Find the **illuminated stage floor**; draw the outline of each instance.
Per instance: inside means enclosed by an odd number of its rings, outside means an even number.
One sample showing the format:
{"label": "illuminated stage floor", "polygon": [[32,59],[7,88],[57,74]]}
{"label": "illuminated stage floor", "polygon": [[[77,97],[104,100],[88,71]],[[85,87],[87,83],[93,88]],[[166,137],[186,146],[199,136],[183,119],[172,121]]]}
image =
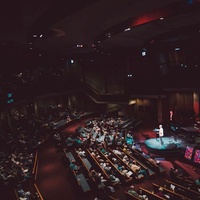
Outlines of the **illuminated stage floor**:
{"label": "illuminated stage floor", "polygon": [[165,152],[167,153],[171,152],[175,152],[181,148],[183,148],[184,144],[183,140],[177,138],[176,140],[174,137],[164,137],[162,138],[163,144],[161,144],[160,138],[155,138],[147,139],[145,142],[145,146],[146,144],[147,150],[148,150],[153,153]]}

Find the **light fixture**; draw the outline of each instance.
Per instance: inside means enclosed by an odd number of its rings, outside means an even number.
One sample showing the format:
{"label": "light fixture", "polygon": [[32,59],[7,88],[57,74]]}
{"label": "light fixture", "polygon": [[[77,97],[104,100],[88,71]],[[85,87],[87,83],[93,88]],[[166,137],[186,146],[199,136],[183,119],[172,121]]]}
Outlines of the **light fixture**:
{"label": "light fixture", "polygon": [[131,28],[127,28],[123,31],[125,32],[131,30]]}

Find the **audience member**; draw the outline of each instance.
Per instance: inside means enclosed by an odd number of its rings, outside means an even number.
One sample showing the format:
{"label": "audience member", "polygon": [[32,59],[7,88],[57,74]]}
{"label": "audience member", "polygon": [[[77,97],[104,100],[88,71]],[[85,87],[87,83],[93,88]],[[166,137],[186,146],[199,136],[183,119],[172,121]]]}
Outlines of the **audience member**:
{"label": "audience member", "polygon": [[119,178],[114,176],[115,175],[110,174],[109,177],[112,183],[120,183],[120,179]]}
{"label": "audience member", "polygon": [[73,170],[78,171],[80,168],[80,166],[76,165],[76,161],[72,159],[70,162],[70,165],[69,166],[71,170]]}
{"label": "audience member", "polygon": [[200,176],[196,181],[195,179],[195,184],[198,186],[200,186]]}
{"label": "audience member", "polygon": [[77,150],[77,152],[78,154],[83,157],[86,157],[86,152],[80,148]]}
{"label": "audience member", "polygon": [[98,184],[102,183],[107,182],[106,178],[105,180],[101,173],[98,172],[94,169],[93,169],[90,171],[92,176],[94,179]]}
{"label": "audience member", "polygon": [[128,193],[132,194],[131,195],[139,197],[139,194],[135,191],[134,186],[135,185],[131,185],[128,191]]}
{"label": "audience member", "polygon": [[156,194],[161,197],[166,199],[164,192],[163,194],[163,189],[160,187],[159,186],[158,192]]}

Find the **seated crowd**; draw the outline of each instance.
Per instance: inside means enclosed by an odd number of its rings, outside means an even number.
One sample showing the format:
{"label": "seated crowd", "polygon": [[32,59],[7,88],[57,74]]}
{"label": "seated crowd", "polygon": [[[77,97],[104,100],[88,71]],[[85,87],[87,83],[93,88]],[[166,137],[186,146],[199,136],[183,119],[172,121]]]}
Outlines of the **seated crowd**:
{"label": "seated crowd", "polygon": [[[118,171],[125,177],[133,183],[135,179],[148,179],[148,175],[145,170],[141,168],[135,160],[129,157],[129,148],[136,149],[133,136],[130,132],[126,133],[122,126],[125,122],[123,118],[119,117],[96,117],[90,121],[89,125],[85,127],[81,127],[75,134],[65,136],[54,130],[54,124],[66,118],[67,123],[78,117],[82,116],[85,112],[70,107],[65,109],[62,105],[50,105],[44,113],[42,108],[37,115],[27,116],[18,112],[12,113],[12,130],[6,123],[5,116],[2,116],[2,126],[0,154],[1,161],[0,164],[0,176],[1,184],[6,187],[17,188],[18,195],[22,198],[28,200],[32,194],[28,191],[23,191],[23,185],[31,180],[35,153],[45,139],[53,132],[53,137],[57,145],[62,143],[62,147],[78,147],[77,153],[82,156],[87,156],[84,148],[91,150],[91,155],[93,155],[98,162],[100,166],[108,175],[111,182],[116,183],[121,183],[121,179],[118,173]],[[100,172],[93,168],[90,172],[94,178],[102,182],[108,181],[102,176]],[[80,166],[76,166],[72,159],[70,166],[71,168],[78,170]],[[109,162],[102,158],[100,154],[104,155],[109,161]],[[148,199],[144,195],[140,194],[141,198]],[[129,139],[127,144],[126,139],[127,135]],[[132,142],[129,141],[131,137]],[[149,158],[150,161],[153,158]]]}
{"label": "seated crowd", "polygon": [[[125,176],[124,180],[129,180],[130,184],[137,183],[135,180],[140,179],[142,180],[149,179],[149,175],[147,171],[135,160],[132,157],[133,154],[131,150],[136,150],[146,159],[145,162],[153,164],[153,168],[155,166],[160,167],[160,162],[156,160],[150,155],[144,155],[140,148],[137,147],[134,140],[134,135],[129,131],[124,130],[121,125],[124,122],[122,118],[104,117],[96,117],[91,120],[86,127],[80,127],[76,131],[74,135],[70,135],[65,138],[64,143],[64,147],[69,147],[67,146],[70,142],[73,147],[78,147],[77,153],[83,157],[87,157],[86,150],[89,150],[91,154],[96,160],[96,161],[101,167],[108,175],[111,181],[114,183],[116,182],[121,184],[124,181],[120,175]],[[138,196],[139,199],[148,199],[148,196],[155,195],[157,199],[159,196],[166,199],[170,199],[170,195],[166,194],[163,195],[162,187],[155,193],[150,195],[151,191],[145,191],[139,190],[138,192],[134,191],[134,194]],[[130,192],[133,187],[128,191]],[[128,142],[126,139],[128,136]],[[196,182],[198,183],[198,179]]]}
{"label": "seated crowd", "polygon": [[29,199],[34,195],[27,191],[23,190],[24,186],[33,178],[33,171],[35,155],[36,152],[44,140],[54,131],[53,124],[57,121],[61,120],[65,118],[70,121],[77,117],[80,117],[84,112],[80,110],[71,107],[65,108],[61,105],[50,105],[46,107],[46,112],[44,113],[42,108],[39,109],[39,114],[26,115],[17,111],[11,114],[11,118],[12,128],[8,124],[8,120],[5,115],[2,114],[1,116],[0,153],[0,176],[1,186],[12,189],[17,189],[18,194],[21,199]]}

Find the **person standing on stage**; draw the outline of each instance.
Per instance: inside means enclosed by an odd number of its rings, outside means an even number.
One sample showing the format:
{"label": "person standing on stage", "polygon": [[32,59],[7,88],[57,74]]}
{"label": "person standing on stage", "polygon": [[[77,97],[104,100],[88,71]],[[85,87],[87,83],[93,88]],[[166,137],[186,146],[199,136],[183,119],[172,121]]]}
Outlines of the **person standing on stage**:
{"label": "person standing on stage", "polygon": [[158,132],[161,144],[162,145],[163,145],[163,141],[162,138],[164,135],[164,130],[161,124],[159,126],[159,132]]}

